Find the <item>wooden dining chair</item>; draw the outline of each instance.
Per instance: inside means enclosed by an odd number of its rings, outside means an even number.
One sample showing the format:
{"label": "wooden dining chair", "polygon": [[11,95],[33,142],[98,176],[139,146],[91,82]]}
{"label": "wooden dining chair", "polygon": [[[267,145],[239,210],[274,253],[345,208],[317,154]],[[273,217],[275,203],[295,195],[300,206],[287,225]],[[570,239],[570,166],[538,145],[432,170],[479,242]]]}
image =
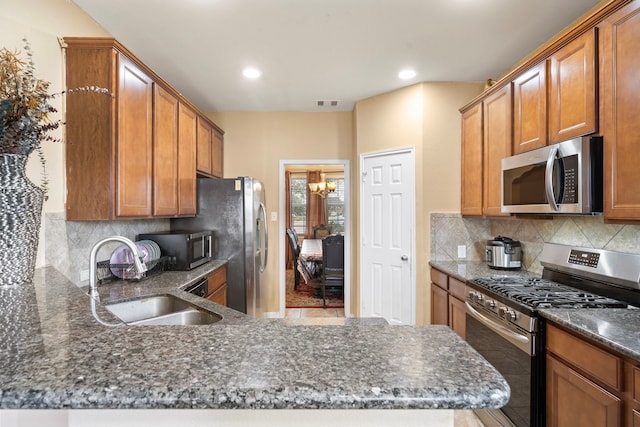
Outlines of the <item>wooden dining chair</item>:
{"label": "wooden dining chair", "polygon": [[324,224],[318,224],[311,229],[313,229],[314,239],[322,239],[331,234],[330,228]]}
{"label": "wooden dining chair", "polygon": [[323,301],[323,308],[326,308],[326,288],[340,288],[344,291],[344,235],[329,235],[322,240],[323,260],[323,265],[321,279],[321,289]]}

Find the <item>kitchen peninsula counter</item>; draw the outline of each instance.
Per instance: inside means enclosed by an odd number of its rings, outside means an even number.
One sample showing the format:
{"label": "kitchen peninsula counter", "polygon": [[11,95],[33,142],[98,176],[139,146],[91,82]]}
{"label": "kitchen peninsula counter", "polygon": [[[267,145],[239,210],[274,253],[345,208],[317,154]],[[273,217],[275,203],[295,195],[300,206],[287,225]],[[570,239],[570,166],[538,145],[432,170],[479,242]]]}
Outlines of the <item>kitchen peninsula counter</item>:
{"label": "kitchen peninsula counter", "polygon": [[[0,374],[0,409],[33,408],[69,409],[82,408],[123,409],[142,408],[245,409],[266,408],[289,409],[462,409],[500,407],[509,400],[509,387],[499,373],[447,327],[384,326],[353,322],[345,326],[288,326],[278,321],[256,319],[183,292],[184,283],[156,283],[155,293],[173,293],[221,315],[223,321],[207,326],[102,326],[91,314],[89,296],[52,268],[36,269],[34,284],[0,290],[0,358],[4,361]],[[113,299],[149,293],[145,286],[134,283],[100,289],[101,299]],[[177,279],[179,274],[171,271],[160,276],[169,281]],[[100,315],[111,321],[118,320],[102,308]],[[190,272],[194,277],[203,272]]]}

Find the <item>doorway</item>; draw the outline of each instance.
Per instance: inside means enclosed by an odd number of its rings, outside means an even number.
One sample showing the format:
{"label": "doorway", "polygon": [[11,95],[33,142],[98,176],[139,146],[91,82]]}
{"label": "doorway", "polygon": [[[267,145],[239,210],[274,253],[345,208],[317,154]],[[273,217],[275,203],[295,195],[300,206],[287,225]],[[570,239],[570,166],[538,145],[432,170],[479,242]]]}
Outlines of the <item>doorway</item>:
{"label": "doorway", "polygon": [[360,155],[361,176],[360,185],[360,313],[360,317],[383,317],[391,324],[415,324],[416,319],[415,224],[415,153],[413,148],[378,153]]}
{"label": "doorway", "polygon": [[[288,211],[287,204],[287,194],[288,188],[287,177],[291,175],[287,172],[313,171],[323,173],[327,181],[333,180],[332,175],[341,172],[343,204],[341,208],[341,214],[344,219],[343,224],[334,225],[335,231],[344,235],[344,289],[342,294],[345,317],[350,317],[350,273],[351,269],[350,262],[350,226],[349,222],[350,202],[350,178],[349,160],[281,160],[279,167],[279,210],[280,214],[278,235],[279,249],[279,295],[280,317],[284,317],[287,304],[286,298],[287,292],[287,280],[291,281],[294,271],[291,264],[288,270],[286,264],[288,243],[286,237]],[[301,240],[305,237],[312,237],[310,230],[314,224],[306,224],[296,220],[296,225]],[[335,221],[335,216],[330,211],[326,221],[331,225],[331,221]]]}

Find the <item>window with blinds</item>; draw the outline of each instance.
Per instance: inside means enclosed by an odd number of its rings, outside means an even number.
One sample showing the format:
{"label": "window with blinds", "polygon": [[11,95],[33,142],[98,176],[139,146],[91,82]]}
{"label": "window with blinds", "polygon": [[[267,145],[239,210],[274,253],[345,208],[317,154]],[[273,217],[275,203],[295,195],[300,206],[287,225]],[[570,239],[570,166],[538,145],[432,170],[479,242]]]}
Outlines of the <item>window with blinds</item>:
{"label": "window with blinds", "polygon": [[344,178],[341,174],[332,176],[329,172],[325,176],[326,182],[336,182],[336,191],[328,193],[325,199],[325,204],[327,224],[331,231],[331,233],[337,233],[344,232],[345,225],[344,208],[344,199],[345,195]]}

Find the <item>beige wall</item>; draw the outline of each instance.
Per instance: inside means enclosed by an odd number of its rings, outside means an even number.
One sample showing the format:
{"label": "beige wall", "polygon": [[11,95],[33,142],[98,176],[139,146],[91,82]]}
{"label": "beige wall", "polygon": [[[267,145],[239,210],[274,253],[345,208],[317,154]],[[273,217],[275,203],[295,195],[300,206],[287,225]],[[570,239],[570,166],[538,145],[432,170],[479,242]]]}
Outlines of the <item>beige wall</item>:
{"label": "beige wall", "polygon": [[[70,36],[109,36],[107,32],[73,3],[67,0],[10,0],[3,2],[0,8],[0,47],[22,50],[24,44],[21,39],[27,38],[33,51],[37,77],[51,82],[51,93],[63,91],[63,75],[64,71],[62,51],[57,37]],[[43,147],[46,160],[46,169],[49,182],[49,197],[43,208],[44,212],[59,212],[64,210],[65,190],[64,161],[64,144],[45,143]],[[28,175],[35,184],[40,184],[42,171],[36,153],[30,157],[27,171]],[[37,266],[44,266],[44,232],[41,232]],[[53,104],[60,112],[63,106],[59,100]],[[62,113],[58,113],[52,120],[62,117]],[[63,135],[59,132],[55,136]]]}
{"label": "beige wall", "polygon": [[[209,117],[225,131],[224,156],[224,177],[252,176],[262,181],[266,189],[266,204],[268,215],[272,212],[277,212],[278,218],[285,213],[279,211],[279,164],[281,160],[310,160],[314,161],[335,160],[352,160],[353,145],[352,112],[322,113],[299,113],[275,112],[271,113],[229,112],[209,113]],[[279,249],[280,237],[284,242],[284,232],[281,237],[278,229],[279,221],[269,221],[270,236],[275,236],[269,240],[269,258],[263,291],[266,298],[265,312],[279,312],[280,266]]]}
{"label": "beige wall", "polygon": [[[457,109],[481,92],[482,85],[478,83],[421,83],[412,86],[357,102],[355,110],[356,148],[355,157],[368,153],[398,148],[414,147],[416,157],[416,271],[417,291],[416,323],[421,324],[429,323],[430,312],[429,285],[430,228],[429,213],[433,211],[460,211],[460,115]],[[359,161],[355,161],[354,174],[358,174]],[[356,206],[354,214],[358,215]]]}

